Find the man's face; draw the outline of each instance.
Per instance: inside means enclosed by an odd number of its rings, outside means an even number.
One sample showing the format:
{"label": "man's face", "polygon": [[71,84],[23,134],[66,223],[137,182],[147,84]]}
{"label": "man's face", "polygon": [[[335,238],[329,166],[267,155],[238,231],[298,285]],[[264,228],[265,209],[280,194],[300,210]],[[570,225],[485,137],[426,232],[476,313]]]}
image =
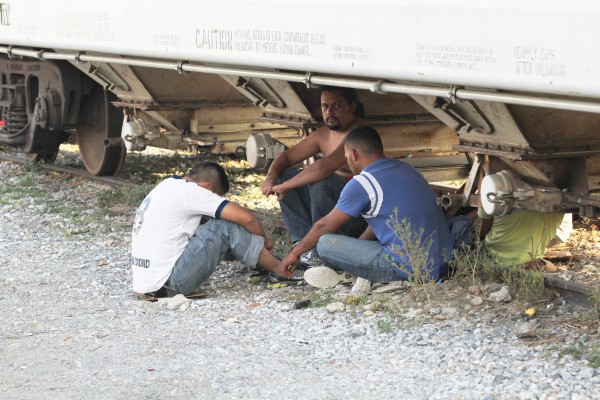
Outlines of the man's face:
{"label": "man's face", "polygon": [[324,91],[321,95],[321,106],[324,122],[328,128],[334,131],[339,131],[348,128],[353,122],[355,118],[353,112],[355,111],[356,103],[349,104],[343,96],[342,92],[338,90],[331,91]]}

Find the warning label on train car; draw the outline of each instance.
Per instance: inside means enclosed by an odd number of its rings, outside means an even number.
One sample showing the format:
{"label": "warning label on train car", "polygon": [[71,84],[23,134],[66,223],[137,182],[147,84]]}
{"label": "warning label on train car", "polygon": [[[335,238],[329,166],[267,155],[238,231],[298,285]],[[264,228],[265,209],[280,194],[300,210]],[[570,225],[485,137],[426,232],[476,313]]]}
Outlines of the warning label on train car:
{"label": "warning label on train car", "polygon": [[247,52],[266,54],[291,55],[296,56],[313,56],[315,49],[326,45],[326,35],[322,33],[317,33],[293,31],[270,30],[254,29],[196,29],[196,47],[200,49],[209,50]]}
{"label": "warning label on train car", "polygon": [[544,77],[567,77],[567,66],[559,61],[556,49],[530,46],[514,46],[515,73],[522,75]]}
{"label": "warning label on train car", "polygon": [[487,66],[497,64],[498,60],[492,48],[472,46],[461,46],[446,44],[417,43],[417,64],[422,67],[443,68],[459,70],[477,71],[484,70]]}
{"label": "warning label on train car", "polygon": [[57,25],[58,27],[56,33],[59,38],[67,40],[79,40],[95,42],[118,42],[122,39],[121,34],[113,30],[110,23],[110,16],[108,12],[78,11],[66,11],[56,15],[58,20]]}

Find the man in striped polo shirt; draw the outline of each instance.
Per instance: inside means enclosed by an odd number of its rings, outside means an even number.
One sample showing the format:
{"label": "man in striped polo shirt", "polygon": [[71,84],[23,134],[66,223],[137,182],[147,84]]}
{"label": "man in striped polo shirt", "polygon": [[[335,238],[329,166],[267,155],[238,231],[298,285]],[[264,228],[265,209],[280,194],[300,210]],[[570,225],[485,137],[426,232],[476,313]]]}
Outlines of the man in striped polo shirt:
{"label": "man in striped polo shirt", "polygon": [[[282,260],[282,269],[288,268],[288,274],[293,271],[301,254],[316,247],[320,258],[335,269],[324,267],[310,268],[305,274],[306,281],[328,281],[315,284],[320,287],[335,286],[341,279],[339,269],[373,282],[386,282],[411,279],[418,275],[419,280],[435,280],[447,271],[447,266],[452,256],[452,242],[444,216],[436,201],[435,195],[422,175],[407,163],[385,157],[380,136],[374,128],[361,125],[350,132],[344,142],[345,157],[354,176],[344,188],[334,209],[316,223],[300,243]],[[362,214],[369,226],[358,239],[341,235],[331,234],[351,218]]]}

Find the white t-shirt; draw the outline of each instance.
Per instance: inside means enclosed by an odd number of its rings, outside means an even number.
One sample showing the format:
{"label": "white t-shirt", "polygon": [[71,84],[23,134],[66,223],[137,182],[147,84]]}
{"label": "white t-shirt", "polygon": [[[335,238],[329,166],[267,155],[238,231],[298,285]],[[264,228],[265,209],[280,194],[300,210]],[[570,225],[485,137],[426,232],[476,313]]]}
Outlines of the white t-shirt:
{"label": "white t-shirt", "polygon": [[133,274],[133,291],[141,293],[153,292],[161,288],[169,277],[176,262],[189,242],[200,222],[202,215],[219,218],[221,210],[228,204],[228,200],[210,191],[184,179],[168,178],[156,186],[148,195],[140,205],[135,218],[132,234],[132,245],[131,262]]}

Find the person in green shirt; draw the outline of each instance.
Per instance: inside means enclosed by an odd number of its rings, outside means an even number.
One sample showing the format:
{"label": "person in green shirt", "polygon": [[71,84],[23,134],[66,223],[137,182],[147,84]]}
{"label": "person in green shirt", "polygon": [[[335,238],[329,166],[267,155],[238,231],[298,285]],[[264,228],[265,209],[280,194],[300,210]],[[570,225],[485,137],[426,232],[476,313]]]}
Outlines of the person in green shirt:
{"label": "person in green shirt", "polygon": [[506,265],[521,265],[536,259],[542,258],[551,240],[556,236],[557,230],[561,224],[564,214],[550,213],[543,213],[518,209],[507,215],[492,217],[480,208],[477,215],[482,219],[480,238],[485,238],[484,243],[485,247],[490,254],[496,257],[498,261]]}

